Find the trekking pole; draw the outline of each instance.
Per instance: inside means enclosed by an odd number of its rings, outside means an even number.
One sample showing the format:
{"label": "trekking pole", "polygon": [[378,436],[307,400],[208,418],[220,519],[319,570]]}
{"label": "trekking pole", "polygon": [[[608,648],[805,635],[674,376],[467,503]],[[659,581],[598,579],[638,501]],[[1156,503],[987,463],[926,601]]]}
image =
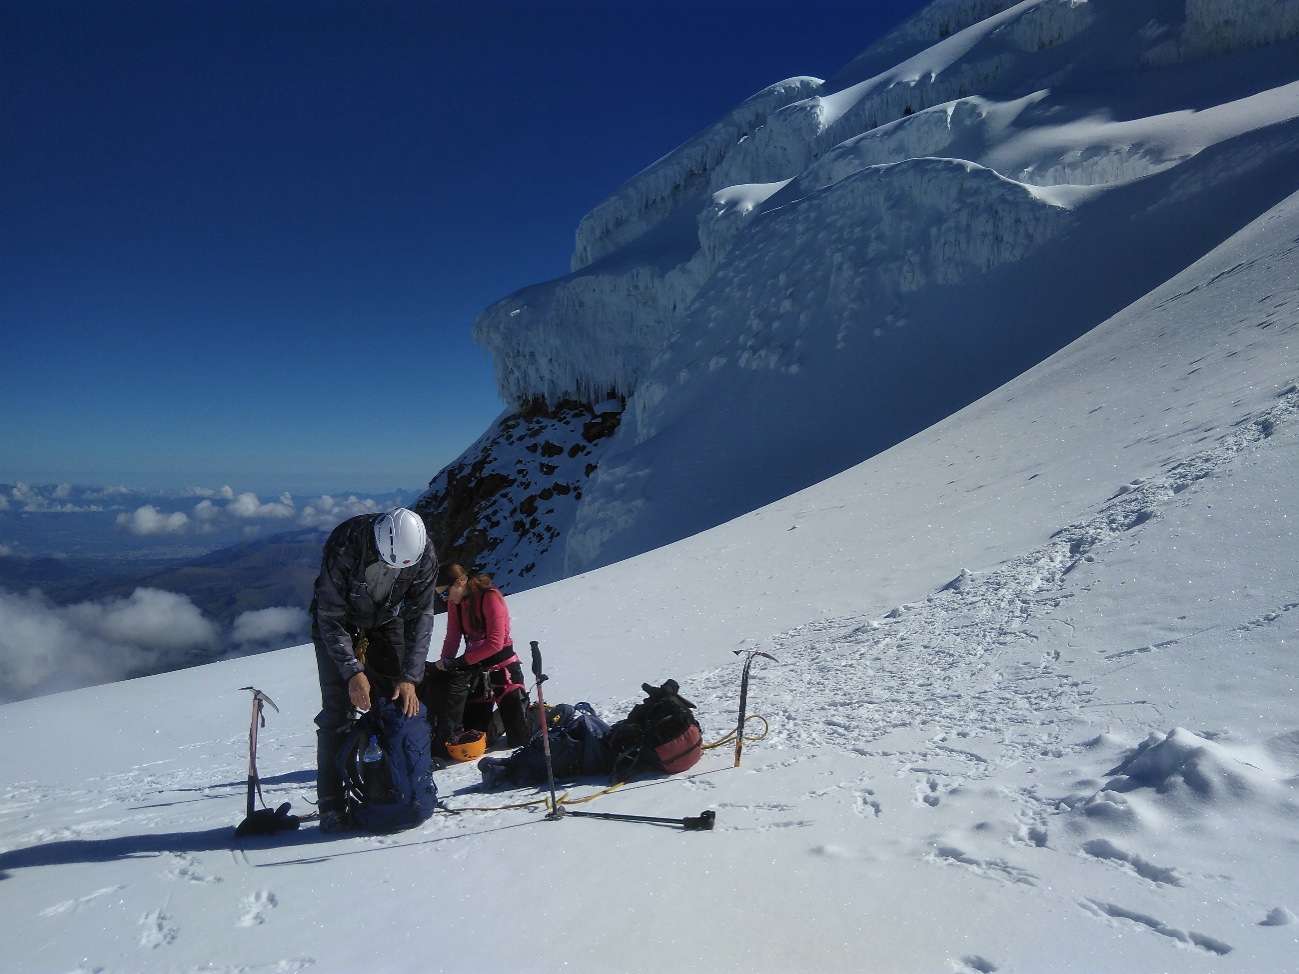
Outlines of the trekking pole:
{"label": "trekking pole", "polygon": [[531,641],[532,671],[536,680],[538,725],[542,738],[543,753],[547,772],[550,796],[550,810],[546,816],[547,819],[559,819],[564,813],[558,803],[555,786],[549,741],[549,737],[542,686],[547,677],[542,670],[542,659],[538,641]]}
{"label": "trekking pole", "polygon": [[716,815],[713,810],[705,810],[695,817],[672,818],[615,813],[608,813],[567,810],[566,815],[586,817],[608,820],[679,826],[686,831],[709,831],[713,829]]}
{"label": "trekking pole", "polygon": [[[750,673],[755,657],[762,656],[774,662],[779,662],[774,656],[766,652],[754,650],[749,652],[743,668],[740,693],[735,749],[734,767],[738,768],[741,763],[741,758],[744,739],[744,729],[746,717],[747,698]],[[735,655],[742,655],[742,650],[734,650]]]}

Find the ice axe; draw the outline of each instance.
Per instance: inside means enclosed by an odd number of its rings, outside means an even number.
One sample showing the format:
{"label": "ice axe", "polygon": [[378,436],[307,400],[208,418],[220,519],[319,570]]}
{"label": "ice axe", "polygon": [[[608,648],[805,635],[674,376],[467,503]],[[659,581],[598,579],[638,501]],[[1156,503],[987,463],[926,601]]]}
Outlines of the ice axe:
{"label": "ice axe", "polygon": [[[251,835],[271,834],[284,830],[296,830],[299,826],[299,817],[289,814],[290,803],[284,803],[274,810],[267,808],[261,794],[256,762],[258,728],[265,725],[264,705],[267,704],[278,713],[278,707],[271,698],[254,686],[239,688],[253,693],[249,737],[249,763],[248,767],[246,816],[236,829],[236,836],[243,837]],[[254,796],[264,805],[260,810],[255,808]]]}
{"label": "ice axe", "polygon": [[[764,651],[754,650],[748,652],[742,673],[735,746],[734,767],[740,767],[744,736],[748,689],[750,673],[755,657],[761,656],[774,662],[779,662],[775,657]],[[743,655],[744,650],[733,650],[736,655]]]}

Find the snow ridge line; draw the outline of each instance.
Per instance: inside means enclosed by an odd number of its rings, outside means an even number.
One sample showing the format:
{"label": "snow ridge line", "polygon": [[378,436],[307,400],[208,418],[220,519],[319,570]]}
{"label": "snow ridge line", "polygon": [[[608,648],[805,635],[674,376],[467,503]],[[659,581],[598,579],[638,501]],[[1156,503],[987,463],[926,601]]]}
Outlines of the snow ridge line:
{"label": "snow ridge line", "polygon": [[[1074,596],[1064,590],[1069,574],[1131,531],[1159,517],[1174,498],[1268,438],[1299,412],[1299,384],[1283,388],[1272,407],[1243,416],[1212,448],[1172,462],[1163,475],[1126,483],[1093,514],[1055,532],[1047,543],[988,572],[964,571],[921,601],[898,606],[879,619],[850,616],[813,621],[777,636],[765,646],[782,663],[754,669],[749,710],[766,716],[772,728],[766,743],[798,749],[838,748],[863,755],[894,757],[900,774],[912,772],[927,776],[919,799],[932,806],[943,799],[944,781],[986,778],[1007,766],[1078,748],[1063,741],[1068,725],[1096,690],[1064,669],[1060,649],[1033,649],[1040,637],[1028,629],[1031,619],[1052,612]],[[717,722],[734,711],[736,673],[730,666],[695,675],[684,681],[686,694]]]}

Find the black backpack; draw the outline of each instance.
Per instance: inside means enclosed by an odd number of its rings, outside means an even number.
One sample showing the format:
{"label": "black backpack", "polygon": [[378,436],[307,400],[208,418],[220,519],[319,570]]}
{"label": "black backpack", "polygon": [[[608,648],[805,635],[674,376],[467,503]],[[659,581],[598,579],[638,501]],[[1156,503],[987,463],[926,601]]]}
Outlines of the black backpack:
{"label": "black backpack", "polygon": [[[607,774],[610,768],[610,755],[605,743],[610,728],[587,701],[575,705],[561,704],[547,707],[548,739],[553,776],[558,780]],[[542,736],[539,729],[529,743],[504,759],[488,757],[478,763],[486,787],[492,788],[504,785],[543,784],[548,778]]]}
{"label": "black backpack", "polygon": [[675,773],[686,770],[697,762],[702,752],[702,739],[700,727],[694,715],[695,705],[680,695],[678,682],[669,679],[660,685],[641,684],[647,698],[634,707],[627,718],[614,725],[608,739],[608,747],[613,756],[613,781],[625,781],[640,769],[664,773]]}

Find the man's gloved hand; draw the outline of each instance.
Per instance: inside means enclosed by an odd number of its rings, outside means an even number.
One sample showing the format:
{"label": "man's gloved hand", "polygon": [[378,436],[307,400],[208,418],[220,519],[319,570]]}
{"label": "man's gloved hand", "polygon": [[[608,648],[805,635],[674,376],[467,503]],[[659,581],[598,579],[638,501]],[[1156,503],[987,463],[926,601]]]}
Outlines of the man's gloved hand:
{"label": "man's gloved hand", "polygon": [[347,687],[350,701],[353,707],[360,711],[368,711],[370,707],[370,694],[371,690],[369,680],[363,672],[357,672],[348,682]]}
{"label": "man's gloved hand", "polygon": [[405,716],[412,717],[417,715],[421,706],[415,691],[415,685],[407,680],[398,683],[390,699],[397,701]]}

